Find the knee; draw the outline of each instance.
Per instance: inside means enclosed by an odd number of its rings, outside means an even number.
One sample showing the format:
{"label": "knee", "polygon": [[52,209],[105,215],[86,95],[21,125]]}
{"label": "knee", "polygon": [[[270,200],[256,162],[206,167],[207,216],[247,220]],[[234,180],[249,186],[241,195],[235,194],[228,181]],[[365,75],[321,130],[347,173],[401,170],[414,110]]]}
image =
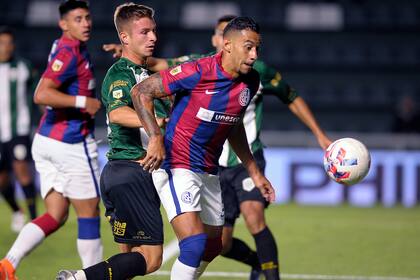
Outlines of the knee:
{"label": "knee", "polygon": [[208,239],[207,242],[204,255],[203,258],[204,261],[209,262],[210,262],[219,255],[222,251],[222,239],[220,235],[219,237],[211,238]]}
{"label": "knee", "polygon": [[179,261],[186,265],[197,268],[199,266],[206,248],[207,235],[203,233],[195,235],[182,239],[179,244],[180,250]]}
{"label": "knee", "polygon": [[264,209],[254,208],[250,209],[247,209],[247,211],[244,211],[243,214],[245,221],[247,227],[251,234],[255,234],[259,232],[265,228],[266,226],[265,218],[264,213]]}

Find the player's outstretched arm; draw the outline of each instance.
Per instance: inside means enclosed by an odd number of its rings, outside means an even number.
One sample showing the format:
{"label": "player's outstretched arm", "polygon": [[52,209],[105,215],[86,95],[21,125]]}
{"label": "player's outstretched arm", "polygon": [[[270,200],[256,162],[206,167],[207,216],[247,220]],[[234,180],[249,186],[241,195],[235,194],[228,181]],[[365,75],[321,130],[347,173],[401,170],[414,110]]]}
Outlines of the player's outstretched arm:
{"label": "player's outstretched arm", "polygon": [[122,55],[122,45],[120,44],[116,44],[113,43],[109,44],[103,44],[102,47],[104,51],[108,52],[112,52],[114,58],[120,58]]}
{"label": "player's outstretched arm", "polygon": [[147,150],[147,155],[142,159],[141,163],[144,169],[150,172],[159,168],[165,156],[165,149],[163,143],[163,137],[155,116],[154,107],[154,99],[164,97],[168,95],[164,90],[161,77],[159,73],[156,73],[134,86],[131,90],[131,97],[138,116],[149,137],[149,142]]}
{"label": "player's outstretched arm", "polygon": [[321,148],[325,150],[332,142],[320,127],[313,114],[309,107],[302,97],[296,97],[293,102],[288,105],[289,109],[312,131],[316,138]]}
{"label": "player's outstretched arm", "polygon": [[35,91],[34,98],[34,103],[40,105],[49,106],[55,108],[66,108],[70,107],[83,108],[90,114],[93,115],[99,110],[101,105],[100,101],[95,98],[88,97],[82,96],[72,96],[62,92],[58,90],[58,86],[53,80],[46,78],[41,78],[41,79]]}
{"label": "player's outstretched arm", "polygon": [[229,135],[228,140],[234,151],[238,156],[241,159],[242,163],[247,170],[255,185],[260,191],[264,197],[267,201],[272,202],[275,200],[275,193],[274,189],[271,184],[258,167],[249,148],[247,141],[245,129],[242,121],[240,121],[233,129]]}

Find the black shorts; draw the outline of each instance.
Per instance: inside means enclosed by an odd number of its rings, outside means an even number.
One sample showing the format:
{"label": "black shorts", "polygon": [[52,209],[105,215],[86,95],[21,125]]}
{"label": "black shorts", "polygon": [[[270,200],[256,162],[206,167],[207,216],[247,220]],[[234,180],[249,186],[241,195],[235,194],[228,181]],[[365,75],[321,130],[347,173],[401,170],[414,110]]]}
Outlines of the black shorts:
{"label": "black shorts", "polygon": [[13,161],[19,160],[30,161],[31,159],[31,141],[29,136],[18,136],[13,138],[9,141],[0,143],[0,171],[7,170],[11,170]]}
{"label": "black shorts", "polygon": [[[225,212],[225,226],[233,226],[240,213],[240,204],[245,201],[259,201],[267,207],[268,203],[262,195],[259,189],[255,187],[246,169],[245,169],[242,164],[234,167],[219,167],[219,175]],[[264,172],[266,163],[264,157],[262,148],[254,153],[254,157],[260,170]]]}
{"label": "black shorts", "polygon": [[163,225],[160,210],[160,200],[153,184],[151,174],[147,172],[136,162],[127,160],[116,160],[107,162],[101,174],[100,184],[102,200],[105,206],[106,210],[105,214],[110,221],[115,241],[119,243],[139,245],[158,245],[163,244]]}

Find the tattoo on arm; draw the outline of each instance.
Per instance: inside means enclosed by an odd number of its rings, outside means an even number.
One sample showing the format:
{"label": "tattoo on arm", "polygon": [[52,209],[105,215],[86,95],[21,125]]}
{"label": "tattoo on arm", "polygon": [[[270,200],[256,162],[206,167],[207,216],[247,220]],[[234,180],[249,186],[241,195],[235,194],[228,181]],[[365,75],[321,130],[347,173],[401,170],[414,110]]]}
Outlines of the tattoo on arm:
{"label": "tattoo on arm", "polygon": [[162,98],[168,96],[168,95],[164,90],[162,82],[162,78],[160,77],[159,73],[155,73],[148,78],[134,86],[131,90],[131,95],[134,106],[138,116],[142,123],[146,131],[150,137],[153,136],[161,135],[161,132],[155,118],[154,105],[153,100],[156,98]]}

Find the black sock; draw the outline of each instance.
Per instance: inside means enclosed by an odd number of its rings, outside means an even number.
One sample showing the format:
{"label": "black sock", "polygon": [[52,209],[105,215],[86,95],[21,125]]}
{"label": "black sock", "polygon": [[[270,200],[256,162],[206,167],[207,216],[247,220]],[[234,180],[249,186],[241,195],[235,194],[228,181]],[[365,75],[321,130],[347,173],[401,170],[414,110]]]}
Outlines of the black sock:
{"label": "black sock", "polygon": [[9,183],[8,185],[1,189],[1,192],[4,198],[9,205],[12,209],[13,212],[16,212],[20,210],[20,209],[15,198],[15,190],[14,185]]}
{"label": "black sock", "polygon": [[261,267],[266,279],[267,280],[280,280],[279,271],[277,246],[274,238],[271,232],[267,226],[260,232],[254,235],[254,239],[256,244],[257,252],[258,257],[261,264]]}
{"label": "black sock", "polygon": [[233,238],[232,242],[232,246],[229,252],[228,252],[222,255],[227,258],[233,259],[246,264],[250,266],[255,269],[260,269],[259,261],[258,258],[257,253],[250,248],[249,247],[246,243],[239,239],[235,238]]}
{"label": "black sock", "polygon": [[146,262],[142,254],[135,252],[128,253],[124,253],[118,254],[113,256],[107,260],[90,267],[83,269],[86,275],[87,280],[123,280],[130,279],[136,276],[141,276],[145,275],[146,271]]}
{"label": "black sock", "polygon": [[36,191],[35,186],[33,182],[32,182],[25,186],[22,186],[22,189],[24,193],[26,199],[26,203],[32,220],[36,218],[37,217],[36,208]]}

